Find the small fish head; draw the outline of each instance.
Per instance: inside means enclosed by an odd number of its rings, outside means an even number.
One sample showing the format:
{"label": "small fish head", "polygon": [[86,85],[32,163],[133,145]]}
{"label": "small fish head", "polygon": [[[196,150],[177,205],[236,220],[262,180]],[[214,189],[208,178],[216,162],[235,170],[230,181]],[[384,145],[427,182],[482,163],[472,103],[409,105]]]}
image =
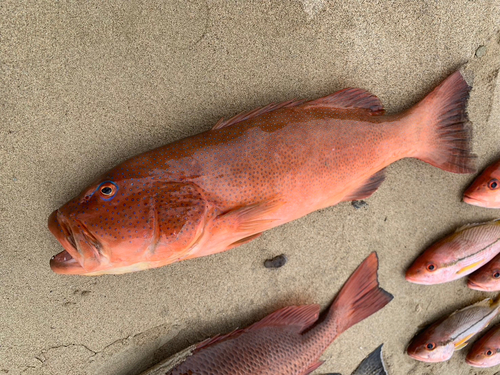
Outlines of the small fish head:
{"label": "small fish head", "polygon": [[457,276],[457,267],[453,264],[454,260],[450,258],[450,253],[447,253],[447,243],[443,246],[432,246],[416,259],[406,272],[405,277],[407,281],[418,284],[429,285],[443,283],[454,280],[462,276]]}
{"label": "small fish head", "polygon": [[493,262],[495,263],[491,265],[488,263],[484,266],[469,276],[468,282],[468,287],[475,290],[486,291],[496,291],[500,290],[500,268],[498,262]]}
{"label": "small fish head", "polygon": [[53,271],[57,273],[85,275],[111,273],[113,269],[129,266],[146,251],[151,243],[153,230],[151,216],[151,208],[152,198],[142,182],[135,179],[119,178],[111,174],[99,179],[83,191],[80,195],[68,202],[50,215],[48,222],[49,229],[63,246],[65,250],[52,258],[50,264]]}
{"label": "small fish head", "polygon": [[500,208],[500,161],[487,168],[482,174],[477,177],[469,188],[465,192],[463,198],[463,202],[476,206],[490,208]]}
{"label": "small fish head", "polygon": [[484,368],[495,366],[500,364],[500,345],[490,345],[494,343],[489,343],[491,344],[486,346],[482,345],[475,345],[468,353],[466,358],[466,362],[471,366]]}
{"label": "small fish head", "polygon": [[437,337],[433,337],[432,333],[425,331],[416,336],[409,345],[407,349],[407,354],[414,359],[425,362],[441,362],[449,360],[453,355],[455,348],[453,342],[444,342]]}

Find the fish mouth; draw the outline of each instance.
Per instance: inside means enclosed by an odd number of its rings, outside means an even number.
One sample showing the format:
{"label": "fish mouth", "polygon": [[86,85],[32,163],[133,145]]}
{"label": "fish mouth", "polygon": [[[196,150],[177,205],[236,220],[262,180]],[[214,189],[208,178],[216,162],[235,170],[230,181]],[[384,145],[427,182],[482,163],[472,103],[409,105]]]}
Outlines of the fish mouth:
{"label": "fish mouth", "polygon": [[474,290],[483,291],[489,291],[488,288],[486,288],[480,285],[475,283],[469,279],[467,282],[468,289],[469,288]]}
{"label": "fish mouth", "polygon": [[462,200],[464,202],[471,205],[482,207],[484,206],[485,202],[482,201],[478,199],[472,197],[466,194],[465,193]]}
{"label": "fish mouth", "polygon": [[491,365],[476,361],[470,359],[466,357],[465,362],[474,367],[486,368],[487,367],[492,367]]}
{"label": "fish mouth", "polygon": [[416,284],[425,285],[432,285],[433,283],[419,277],[418,274],[415,274],[411,272],[407,272],[405,275],[405,279],[409,282]]}
{"label": "fish mouth", "polygon": [[[49,229],[59,242],[63,246],[64,250],[51,258],[50,262],[50,266],[53,272],[60,274],[64,274],[83,275],[95,268],[95,260],[98,262],[98,254],[99,242],[88,232],[81,222],[77,232],[72,227],[57,209],[50,216],[48,220],[48,225]],[[89,256],[94,262],[88,262]],[[81,237],[84,241],[79,240]]]}

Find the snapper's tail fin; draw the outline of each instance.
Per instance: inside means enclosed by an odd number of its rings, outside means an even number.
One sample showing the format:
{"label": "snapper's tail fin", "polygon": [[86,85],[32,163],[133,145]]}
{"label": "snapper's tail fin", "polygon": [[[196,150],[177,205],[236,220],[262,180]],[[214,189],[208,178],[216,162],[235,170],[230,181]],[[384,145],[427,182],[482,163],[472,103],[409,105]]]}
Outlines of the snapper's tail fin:
{"label": "snapper's tail fin", "polygon": [[471,131],[466,112],[466,106],[470,88],[460,72],[456,71],[441,83],[420,102],[408,111],[408,119],[412,124],[412,129],[418,129],[415,135],[417,144],[414,148],[415,152],[412,156],[446,171],[457,173],[472,173],[476,171],[475,164],[475,156],[471,152]]}
{"label": "snapper's tail fin", "polygon": [[333,319],[336,330],[336,335],[338,335],[357,323],[363,320],[381,309],[393,299],[392,295],[379,287],[377,274],[378,266],[378,257],[374,251],[361,264],[351,276],[345,284],[332,304],[327,318]]}

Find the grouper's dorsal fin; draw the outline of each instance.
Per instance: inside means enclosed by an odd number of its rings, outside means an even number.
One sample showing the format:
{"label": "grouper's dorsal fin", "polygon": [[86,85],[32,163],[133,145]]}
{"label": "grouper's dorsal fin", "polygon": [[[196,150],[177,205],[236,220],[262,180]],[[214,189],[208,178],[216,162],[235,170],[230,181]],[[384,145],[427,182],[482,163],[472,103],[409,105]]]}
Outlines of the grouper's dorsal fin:
{"label": "grouper's dorsal fin", "polygon": [[253,110],[247,112],[243,112],[227,120],[225,120],[222,118],[218,121],[212,129],[213,130],[219,129],[231,126],[240,122],[253,118],[260,116],[260,115],[284,108],[288,108],[298,106],[304,103],[306,101],[295,99],[279,103],[272,103],[263,107],[257,108]]}
{"label": "grouper's dorsal fin", "polygon": [[365,109],[372,115],[383,115],[385,112],[384,108],[378,97],[365,90],[357,88],[347,88],[327,96],[304,103],[304,108],[325,107],[332,109],[346,110],[361,109]]}

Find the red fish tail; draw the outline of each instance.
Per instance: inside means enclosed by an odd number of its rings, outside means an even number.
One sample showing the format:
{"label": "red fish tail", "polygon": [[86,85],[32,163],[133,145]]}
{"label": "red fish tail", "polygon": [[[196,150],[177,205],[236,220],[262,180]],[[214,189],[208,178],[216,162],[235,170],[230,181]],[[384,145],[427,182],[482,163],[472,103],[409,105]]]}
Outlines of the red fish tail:
{"label": "red fish tail", "polygon": [[379,287],[377,272],[378,268],[378,258],[375,252],[369,255],[350,277],[341,290],[330,308],[327,319],[334,324],[336,331],[336,335],[338,335],[352,326],[368,317],[381,309],[393,299],[392,295]]}
{"label": "red fish tail", "polygon": [[419,103],[409,111],[409,120],[413,129],[417,126],[415,152],[414,157],[446,171],[457,173],[471,173],[475,171],[475,156],[471,152],[471,131],[466,112],[466,106],[470,89],[459,70],[448,77]]}

